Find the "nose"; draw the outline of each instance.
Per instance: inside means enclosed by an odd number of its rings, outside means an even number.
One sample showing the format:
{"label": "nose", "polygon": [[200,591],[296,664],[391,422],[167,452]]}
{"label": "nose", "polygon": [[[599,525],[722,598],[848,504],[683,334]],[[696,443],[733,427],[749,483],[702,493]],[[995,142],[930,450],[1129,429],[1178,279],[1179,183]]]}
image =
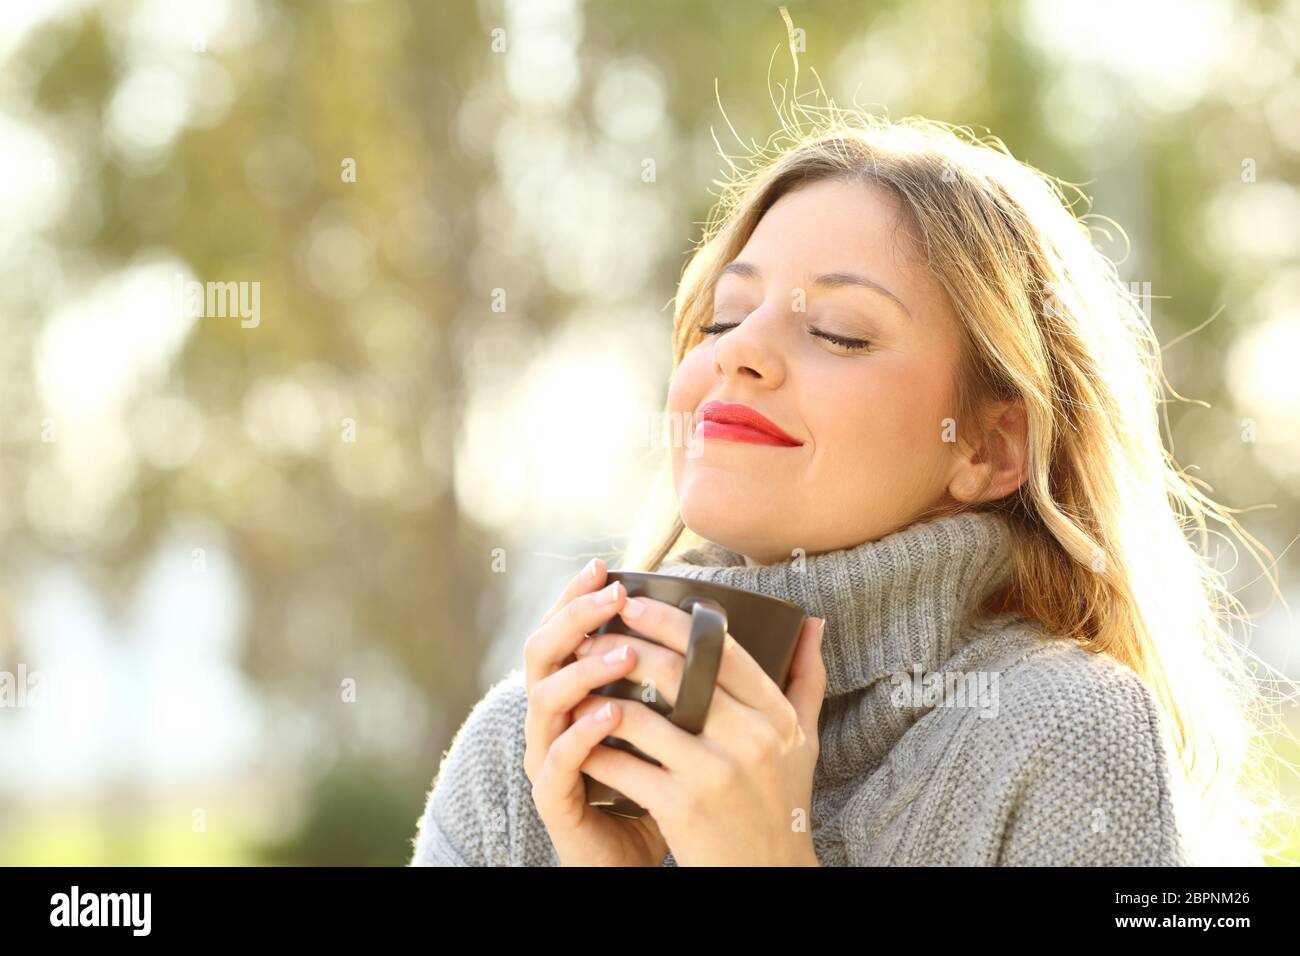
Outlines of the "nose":
{"label": "nose", "polygon": [[748,378],[772,388],[779,386],[787,373],[780,340],[789,317],[780,313],[780,308],[764,305],[749,314],[739,325],[717,335],[714,342],[713,371],[721,380],[732,376]]}

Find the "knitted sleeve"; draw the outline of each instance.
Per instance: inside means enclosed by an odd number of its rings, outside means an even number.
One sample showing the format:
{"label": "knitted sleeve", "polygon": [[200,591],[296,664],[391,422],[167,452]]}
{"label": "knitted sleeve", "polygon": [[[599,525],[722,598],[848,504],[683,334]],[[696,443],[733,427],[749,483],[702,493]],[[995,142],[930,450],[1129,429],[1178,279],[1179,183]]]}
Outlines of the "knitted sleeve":
{"label": "knitted sleeve", "polygon": [[1033,684],[1021,684],[1009,697],[1006,719],[1025,748],[997,863],[1009,866],[1187,866],[1191,864],[1174,809],[1172,775],[1155,700],[1145,683],[1130,669],[1109,658],[1096,658],[1093,666],[1079,667],[1077,654],[1090,654],[1078,647],[1072,655],[1053,656],[1049,666],[1035,668]]}
{"label": "knitted sleeve", "polygon": [[417,827],[411,866],[559,865],[532,799],[530,782],[524,770],[524,720],[528,703],[523,673],[516,670],[493,686],[471,711],[444,754]]}

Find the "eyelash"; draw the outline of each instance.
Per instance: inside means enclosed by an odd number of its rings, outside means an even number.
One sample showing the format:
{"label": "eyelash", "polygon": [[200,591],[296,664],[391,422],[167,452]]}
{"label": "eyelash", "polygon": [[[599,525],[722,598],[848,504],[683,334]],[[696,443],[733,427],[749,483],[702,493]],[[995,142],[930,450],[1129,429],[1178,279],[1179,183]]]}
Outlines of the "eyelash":
{"label": "eyelash", "polygon": [[[820,337],[842,347],[855,351],[867,351],[871,341],[848,338],[814,329],[809,331],[814,335]],[[699,331],[706,335],[716,334],[734,328],[738,324],[720,324],[715,322],[709,325],[702,326]]]}

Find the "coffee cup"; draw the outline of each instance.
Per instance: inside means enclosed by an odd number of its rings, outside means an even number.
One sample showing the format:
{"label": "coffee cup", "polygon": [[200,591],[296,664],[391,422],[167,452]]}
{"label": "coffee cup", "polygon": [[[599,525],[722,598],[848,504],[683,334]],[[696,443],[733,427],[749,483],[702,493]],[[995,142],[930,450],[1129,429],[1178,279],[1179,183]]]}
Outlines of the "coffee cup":
{"label": "coffee cup", "polygon": [[[660,573],[618,570],[606,572],[608,582],[622,581],[629,597],[642,597],[672,605],[691,614],[691,627],[681,682],[670,706],[651,688],[621,678],[596,689],[593,694],[643,702],[682,729],[697,734],[702,730],[717,681],[725,637],[729,633],[784,692],[805,617],[803,608],[782,599],[736,587]],[[647,811],[617,790],[583,772],[587,803],[618,816],[633,818],[644,816]],[[660,643],[632,627],[617,614],[591,634],[620,633]],[[610,735],[601,742],[659,766],[659,762],[627,742]]]}

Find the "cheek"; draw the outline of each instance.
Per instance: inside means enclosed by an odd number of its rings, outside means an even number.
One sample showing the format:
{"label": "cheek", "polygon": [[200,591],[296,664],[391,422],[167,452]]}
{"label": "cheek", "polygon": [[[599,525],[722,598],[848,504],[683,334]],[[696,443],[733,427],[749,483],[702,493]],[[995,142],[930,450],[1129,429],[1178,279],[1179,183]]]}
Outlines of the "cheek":
{"label": "cheek", "polygon": [[837,461],[872,461],[887,469],[903,468],[919,463],[927,449],[933,449],[941,433],[947,384],[941,363],[928,362],[897,355],[882,355],[864,371],[849,376],[824,377],[815,403],[820,427],[815,426],[823,441],[823,450]]}
{"label": "cheek", "polygon": [[702,343],[687,353],[672,374],[667,395],[667,408],[669,412],[688,414],[702,402],[710,384],[711,365],[706,342]]}
{"label": "cheek", "polygon": [[694,441],[690,434],[692,422],[692,413],[705,399],[710,383],[711,366],[705,346],[701,345],[686,354],[671,376],[666,402],[666,407],[669,418],[670,435],[681,436],[671,440],[671,454],[675,485],[680,483],[680,470],[687,450],[692,447]]}

